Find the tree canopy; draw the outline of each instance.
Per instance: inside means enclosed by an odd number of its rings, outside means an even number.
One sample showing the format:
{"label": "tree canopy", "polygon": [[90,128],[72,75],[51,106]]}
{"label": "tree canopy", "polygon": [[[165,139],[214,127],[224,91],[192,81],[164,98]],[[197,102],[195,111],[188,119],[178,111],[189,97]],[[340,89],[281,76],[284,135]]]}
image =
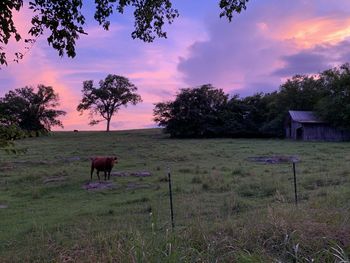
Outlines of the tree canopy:
{"label": "tree canopy", "polygon": [[[115,75],[109,74],[105,79],[99,82],[99,87],[94,87],[94,84],[92,80],[84,81],[83,84],[83,90],[82,88],[83,97],[79,105],[77,106],[77,110],[83,113],[83,111],[88,110],[90,111],[90,116],[91,120],[90,125],[94,125],[104,120],[108,121],[106,131],[110,131],[110,122],[114,114],[119,110],[122,105],[126,107],[128,103],[135,105],[142,101],[141,96],[136,93],[137,87],[129,81],[126,77]],[[94,115],[98,115],[103,118],[102,120],[94,119]]]}
{"label": "tree canopy", "polygon": [[208,84],[191,89],[190,88],[182,89],[173,102],[165,102],[156,104],[154,109],[155,121],[166,128],[166,132],[170,133],[174,137],[207,137],[212,135],[210,134],[215,134],[217,129],[221,126],[219,116],[219,112],[223,110],[223,106],[227,103],[227,96],[221,89],[216,89]]}
{"label": "tree canopy", "polygon": [[45,132],[50,131],[52,126],[59,126],[63,127],[62,123],[58,118],[61,116],[67,114],[63,111],[54,109],[59,105],[59,99],[58,95],[51,86],[38,85],[36,90],[32,87],[25,87],[9,91],[3,98],[0,98],[0,124],[7,127],[14,126],[26,131]]}
{"label": "tree canopy", "polygon": [[[47,40],[49,45],[56,50],[60,56],[66,55],[73,58],[76,54],[75,45],[80,35],[87,34],[85,27],[85,16],[83,13],[83,8],[88,1],[78,0],[33,0],[29,2],[29,7],[33,12],[33,16],[31,20],[31,27],[29,31],[30,38],[22,40],[27,44],[32,45],[38,37],[42,36],[45,31],[48,35]],[[104,29],[108,30],[110,25],[110,17],[115,13],[123,14],[126,8],[130,7],[134,10],[133,14],[134,18],[134,30],[131,34],[132,38],[137,38],[147,42],[151,42],[157,37],[166,38],[167,34],[164,30],[164,24],[171,24],[179,14],[178,10],[173,7],[172,0],[95,0],[95,11],[94,18]],[[20,11],[23,7],[23,0],[4,0],[0,2],[0,65],[6,65],[8,61],[7,54],[4,48],[8,43],[12,37],[17,41],[21,41],[22,37],[18,31],[13,16],[14,11]],[[231,22],[234,12],[239,13],[246,8],[247,0],[219,0],[219,6],[221,9],[220,17],[227,17]],[[16,62],[23,57],[23,52],[18,51],[14,54]]]}
{"label": "tree canopy", "polygon": [[324,95],[319,100],[315,108],[316,111],[321,118],[327,121],[336,127],[347,130],[350,130],[350,64],[345,64],[339,67],[327,70],[321,73],[318,81],[323,89]]}

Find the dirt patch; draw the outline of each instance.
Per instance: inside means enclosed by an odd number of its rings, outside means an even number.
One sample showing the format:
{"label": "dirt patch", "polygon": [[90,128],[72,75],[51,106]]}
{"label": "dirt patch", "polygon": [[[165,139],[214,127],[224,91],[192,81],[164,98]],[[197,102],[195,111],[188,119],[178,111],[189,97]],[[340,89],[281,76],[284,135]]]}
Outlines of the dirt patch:
{"label": "dirt patch", "polygon": [[299,162],[300,160],[301,159],[297,156],[260,156],[256,157],[248,157],[247,159],[248,161],[255,162],[263,164],[273,164],[286,163]]}
{"label": "dirt patch", "polygon": [[140,171],[136,172],[113,172],[112,171],[111,176],[120,177],[130,177],[128,176],[135,177],[147,177],[151,176],[151,173],[147,171]]}
{"label": "dirt patch", "polygon": [[0,209],[4,209],[9,207],[5,204],[0,204]]}
{"label": "dirt patch", "polygon": [[114,183],[112,182],[101,181],[99,182],[90,182],[86,183],[81,187],[84,189],[90,191],[97,191],[102,190],[115,189],[116,187]]}

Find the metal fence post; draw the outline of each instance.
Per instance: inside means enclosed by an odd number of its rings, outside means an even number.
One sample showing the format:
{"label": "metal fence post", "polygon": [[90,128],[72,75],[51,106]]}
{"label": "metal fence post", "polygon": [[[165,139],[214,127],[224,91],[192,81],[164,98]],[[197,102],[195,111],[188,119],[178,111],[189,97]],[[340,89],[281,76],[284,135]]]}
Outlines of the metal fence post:
{"label": "metal fence post", "polygon": [[293,168],[294,182],[294,186],[295,202],[296,206],[298,206],[298,200],[297,189],[297,185],[296,172],[296,168],[294,160],[293,163]]}
{"label": "metal fence post", "polygon": [[172,188],[171,177],[170,168],[168,168],[168,174],[169,190],[170,206],[171,214],[171,218],[172,228],[173,230],[175,226],[174,224],[174,220],[173,205],[172,192]]}

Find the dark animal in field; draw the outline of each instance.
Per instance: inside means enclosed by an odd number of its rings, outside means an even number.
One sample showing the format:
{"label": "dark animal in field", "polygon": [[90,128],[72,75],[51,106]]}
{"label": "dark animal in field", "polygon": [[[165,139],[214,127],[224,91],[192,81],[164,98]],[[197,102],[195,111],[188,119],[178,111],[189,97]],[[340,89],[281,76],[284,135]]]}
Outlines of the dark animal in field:
{"label": "dark animal in field", "polygon": [[100,179],[99,172],[102,171],[104,172],[105,181],[107,178],[107,174],[108,176],[108,181],[110,178],[110,174],[113,167],[116,162],[117,164],[117,157],[115,156],[111,156],[113,157],[97,157],[91,158],[91,179],[92,181],[92,176],[95,168],[97,170],[97,174],[99,181]]}
{"label": "dark animal in field", "polygon": [[74,132],[78,132],[79,131],[75,129]]}

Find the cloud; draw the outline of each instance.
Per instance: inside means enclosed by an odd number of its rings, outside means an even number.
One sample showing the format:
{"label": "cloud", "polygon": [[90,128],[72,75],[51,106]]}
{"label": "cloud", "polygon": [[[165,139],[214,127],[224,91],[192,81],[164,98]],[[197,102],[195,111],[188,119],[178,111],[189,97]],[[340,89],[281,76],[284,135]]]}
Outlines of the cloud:
{"label": "cloud", "polygon": [[275,75],[283,77],[288,77],[299,73],[306,74],[312,74],[331,67],[328,61],[327,57],[321,54],[316,54],[312,52],[303,51],[289,56],[281,57],[285,64],[285,66],[279,69],[274,72]]}
{"label": "cloud", "polygon": [[350,40],[345,40],[335,44],[325,44],[316,46],[312,48],[306,49],[289,56],[285,56],[281,58],[284,65],[280,68],[276,70],[273,74],[282,77],[289,77],[293,75],[300,74],[314,74],[335,66],[345,63],[350,61]]}
{"label": "cloud", "polygon": [[[342,0],[331,6],[325,1],[305,1],[301,0],[290,2],[271,0],[261,2],[251,3],[245,12],[234,17],[232,24],[211,15],[206,24],[208,35],[207,40],[194,42],[189,48],[188,55],[179,58],[178,69],[181,73],[185,83],[190,86],[195,86],[206,83],[210,83],[231,93],[239,93],[243,95],[248,95],[258,92],[269,92],[277,88],[287,77],[300,73],[304,74],[315,73],[336,64],[335,57],[340,55],[339,47],[347,50],[346,46],[337,44],[345,41],[350,35],[350,22],[348,18],[350,13],[350,7],[348,2]],[[330,59],[329,52],[333,54]]]}

